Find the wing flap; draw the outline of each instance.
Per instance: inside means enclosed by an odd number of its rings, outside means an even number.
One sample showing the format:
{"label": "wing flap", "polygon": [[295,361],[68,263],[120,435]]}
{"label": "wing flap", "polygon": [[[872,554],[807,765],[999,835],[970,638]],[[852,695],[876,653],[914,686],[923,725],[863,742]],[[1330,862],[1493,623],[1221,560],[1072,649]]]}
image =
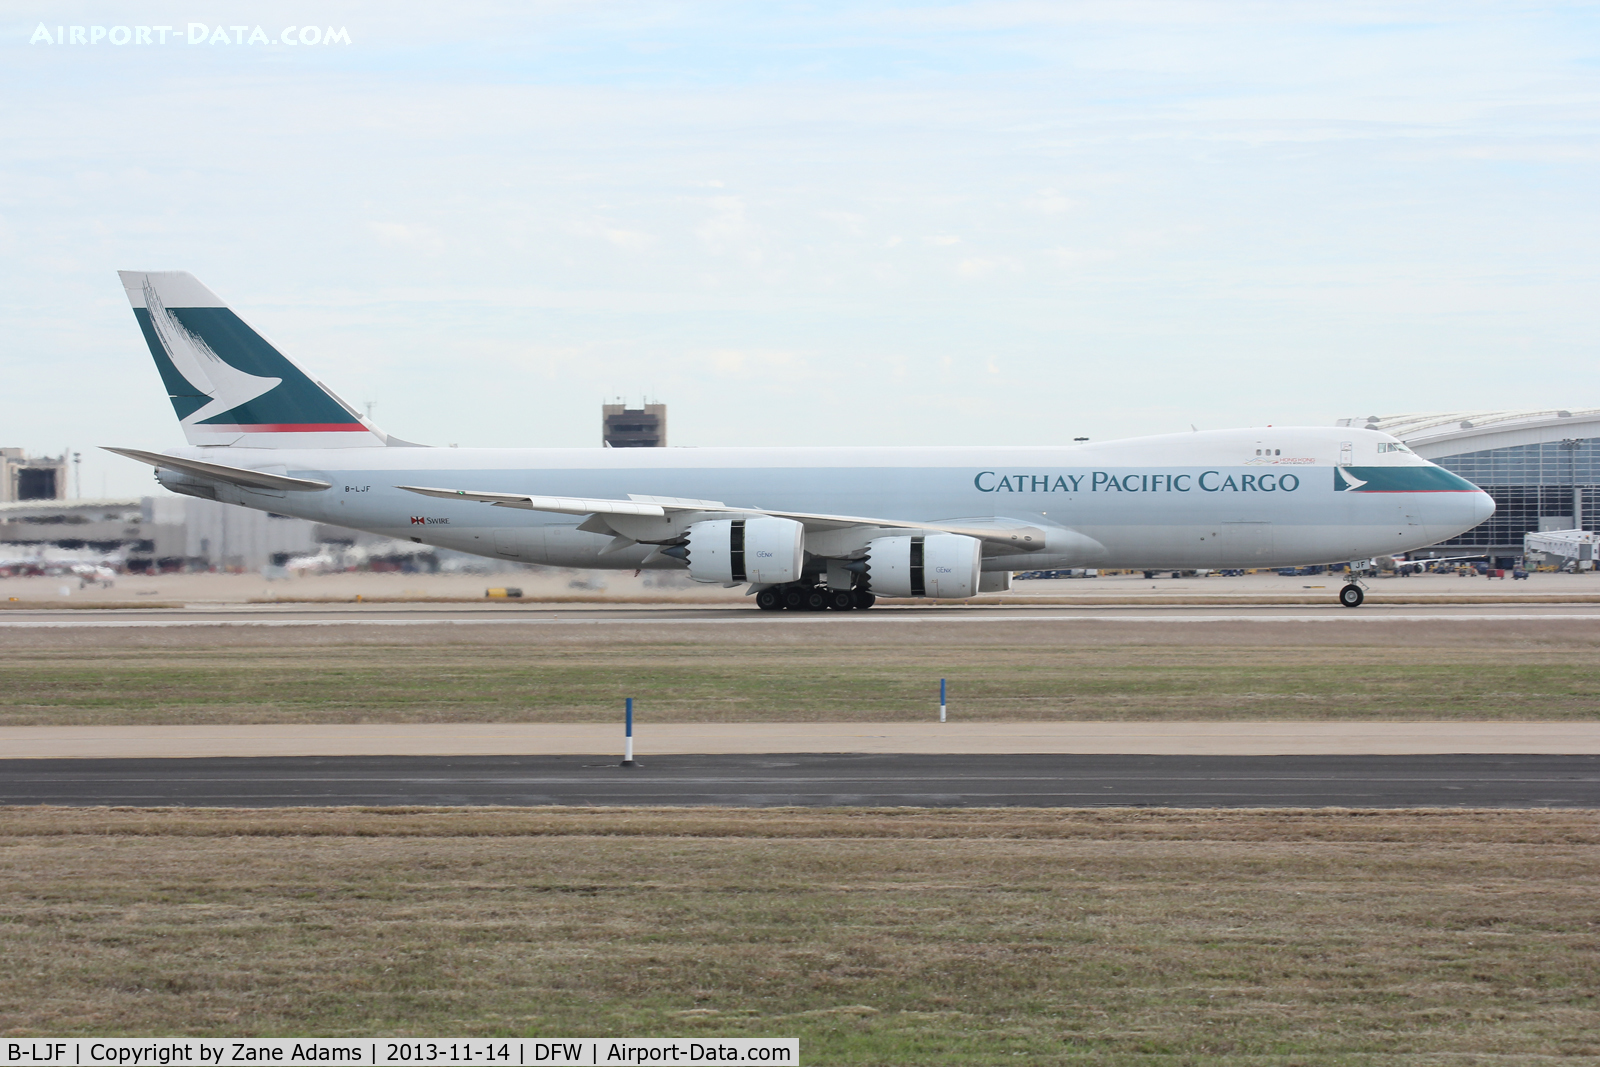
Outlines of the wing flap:
{"label": "wing flap", "polygon": [[463,499],[486,503],[495,506],[578,515],[604,514],[661,517],[668,513],[664,505],[634,501],[577,498],[496,493],[414,486],[396,486],[401,489],[426,496],[444,499]]}

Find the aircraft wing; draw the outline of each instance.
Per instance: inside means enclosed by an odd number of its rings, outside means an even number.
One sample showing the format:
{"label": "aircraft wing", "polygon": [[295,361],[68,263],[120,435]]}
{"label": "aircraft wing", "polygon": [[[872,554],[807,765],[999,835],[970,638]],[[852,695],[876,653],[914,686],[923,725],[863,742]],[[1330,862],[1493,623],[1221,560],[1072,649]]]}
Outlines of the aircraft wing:
{"label": "aircraft wing", "polygon": [[205,461],[183,459],[141,450],[100,446],[106,450],[154,466],[246,487],[291,491],[319,491],[331,488],[331,483],[315,479],[299,478]]}
{"label": "aircraft wing", "polygon": [[[932,523],[883,518],[805,513],[726,505],[722,502],[669,497],[635,496],[625,500],[575,498],[496,493],[414,486],[396,486],[401,489],[435,498],[475,500],[495,506],[576,515],[588,515],[598,519],[610,516],[666,517],[676,513],[726,514],[731,517],[765,515],[798,521],[810,532],[859,528],[953,533],[973,537],[989,545],[1017,551],[1036,551],[1045,548],[1046,536],[1044,529],[1011,520],[986,518]],[[584,523],[579,529],[607,532]]]}

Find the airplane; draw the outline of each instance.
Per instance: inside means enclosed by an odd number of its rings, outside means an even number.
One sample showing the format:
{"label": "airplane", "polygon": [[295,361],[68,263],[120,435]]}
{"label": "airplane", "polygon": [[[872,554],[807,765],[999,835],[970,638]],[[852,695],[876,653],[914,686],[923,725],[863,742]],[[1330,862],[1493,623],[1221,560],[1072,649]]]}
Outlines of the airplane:
{"label": "airplane", "polygon": [[[847,610],[871,608],[877,597],[959,600],[1007,588],[1014,571],[1076,568],[1174,570],[1318,565],[1402,553],[1446,540],[1487,520],[1495,504],[1479,487],[1415,455],[1385,432],[1348,427],[1278,427],[1208,431],[1049,446],[580,448],[468,448],[423,446],[390,435],[306,372],[188,272],[118,272],[189,445],[159,453],[122,447],[108,450],[154,466],[158,481],[171,491],[503,560],[568,567],[685,570],[694,581],[747,589],[762,610]],[[1357,608],[1365,597],[1358,577],[1339,592],[1339,603]]]}

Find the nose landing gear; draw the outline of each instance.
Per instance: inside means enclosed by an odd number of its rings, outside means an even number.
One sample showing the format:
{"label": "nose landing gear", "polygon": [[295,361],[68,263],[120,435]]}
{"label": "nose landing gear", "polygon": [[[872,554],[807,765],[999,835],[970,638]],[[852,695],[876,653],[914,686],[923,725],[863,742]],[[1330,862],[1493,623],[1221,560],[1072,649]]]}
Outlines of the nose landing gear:
{"label": "nose landing gear", "polygon": [[1349,608],[1355,608],[1361,606],[1364,601],[1364,592],[1361,586],[1352,581],[1340,589],[1339,596],[1340,605]]}

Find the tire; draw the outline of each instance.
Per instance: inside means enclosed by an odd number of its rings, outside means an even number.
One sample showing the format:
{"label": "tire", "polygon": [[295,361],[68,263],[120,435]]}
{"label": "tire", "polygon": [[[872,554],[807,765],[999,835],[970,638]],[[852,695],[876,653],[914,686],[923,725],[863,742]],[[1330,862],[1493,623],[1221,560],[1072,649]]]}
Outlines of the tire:
{"label": "tire", "polygon": [[827,610],[829,606],[829,598],[825,590],[814,587],[806,594],[806,608],[813,611],[820,611]]}
{"label": "tire", "polygon": [[769,587],[758,592],[755,597],[758,608],[765,611],[782,610],[785,605],[778,589]]}
{"label": "tire", "polygon": [[865,610],[871,608],[875,602],[875,595],[865,589],[857,589],[852,592],[855,600],[855,607],[859,610]]}
{"label": "tire", "polygon": [[807,610],[807,597],[809,590],[804,586],[796,584],[783,587],[781,594],[785,608],[792,610]]}
{"label": "tire", "polygon": [[833,610],[842,611],[853,610],[856,606],[856,600],[852,591],[847,589],[827,591],[828,607]]}
{"label": "tire", "polygon": [[1364,592],[1360,587],[1354,584],[1347,584],[1339,591],[1339,600],[1342,606],[1349,608],[1355,608],[1361,606],[1364,601]]}

